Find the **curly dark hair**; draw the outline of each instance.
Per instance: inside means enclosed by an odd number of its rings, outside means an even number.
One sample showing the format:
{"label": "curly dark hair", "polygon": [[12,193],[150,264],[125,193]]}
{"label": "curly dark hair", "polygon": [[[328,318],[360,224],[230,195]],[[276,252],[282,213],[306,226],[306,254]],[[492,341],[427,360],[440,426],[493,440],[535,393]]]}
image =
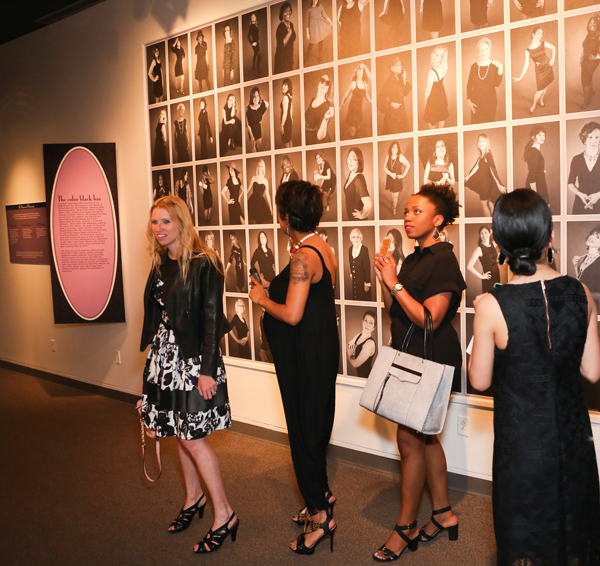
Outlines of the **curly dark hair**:
{"label": "curly dark hair", "polygon": [[288,218],[289,224],[291,228],[299,232],[307,232],[314,231],[318,225],[323,213],[323,201],[320,189],[315,185],[309,182],[302,180],[293,180],[281,184],[277,190],[275,200],[279,215],[283,219]]}
{"label": "curly dark hair", "polygon": [[453,188],[449,185],[440,185],[429,184],[422,186],[418,194],[426,198],[435,206],[437,214],[443,215],[443,224],[437,228],[441,230],[448,225],[453,223],[459,215],[459,211],[460,205],[458,201],[457,195]]}

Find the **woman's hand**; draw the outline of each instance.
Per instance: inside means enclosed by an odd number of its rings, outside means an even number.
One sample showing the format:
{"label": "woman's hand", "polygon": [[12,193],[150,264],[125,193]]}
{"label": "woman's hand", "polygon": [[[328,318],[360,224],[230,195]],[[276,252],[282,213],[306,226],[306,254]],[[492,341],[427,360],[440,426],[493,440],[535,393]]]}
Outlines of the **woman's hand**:
{"label": "woman's hand", "polygon": [[250,278],[250,288],[249,297],[252,302],[261,306],[261,302],[268,298],[268,291],[269,284],[262,285],[258,283],[259,282],[252,275]]}
{"label": "woman's hand", "polygon": [[348,356],[350,359],[354,359],[356,346],[354,343],[350,342],[347,345],[347,350]]}
{"label": "woman's hand", "polygon": [[482,280],[487,280],[491,279],[491,271],[487,271],[489,272],[482,273],[480,276]]}
{"label": "woman's hand", "polygon": [[470,109],[473,114],[477,113],[476,112],[477,105],[470,101],[472,100],[468,99],[467,102]]}
{"label": "woman's hand", "polygon": [[202,397],[207,401],[212,399],[215,395],[217,391],[217,386],[216,381],[212,377],[201,374],[198,379],[198,389]]}
{"label": "woman's hand", "polygon": [[385,256],[380,253],[376,253],[374,264],[377,277],[389,290],[398,282],[396,267],[396,262],[389,252]]}

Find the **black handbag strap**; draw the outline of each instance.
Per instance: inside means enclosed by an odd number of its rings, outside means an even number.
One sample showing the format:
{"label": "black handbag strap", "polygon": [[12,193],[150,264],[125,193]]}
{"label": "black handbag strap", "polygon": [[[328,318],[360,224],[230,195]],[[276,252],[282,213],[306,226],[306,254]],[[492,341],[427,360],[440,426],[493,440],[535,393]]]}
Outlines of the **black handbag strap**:
{"label": "black handbag strap", "polygon": [[[424,343],[423,347],[424,351],[424,359],[433,360],[433,326],[431,312],[423,305],[424,313],[424,337],[423,339]],[[407,352],[411,340],[416,326],[413,322],[407,332],[404,339],[401,350],[403,352]]]}

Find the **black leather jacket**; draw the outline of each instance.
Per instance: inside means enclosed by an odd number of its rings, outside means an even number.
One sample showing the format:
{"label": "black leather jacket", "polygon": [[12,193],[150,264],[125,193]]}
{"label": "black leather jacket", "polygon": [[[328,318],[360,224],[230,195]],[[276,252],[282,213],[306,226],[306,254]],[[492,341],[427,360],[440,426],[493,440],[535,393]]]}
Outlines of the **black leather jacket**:
{"label": "black leather jacket", "polygon": [[[216,377],[219,360],[220,339],[231,329],[223,313],[223,299],[224,277],[204,255],[191,259],[185,284],[179,274],[169,293],[164,299],[166,311],[183,358],[187,359],[201,355],[201,374]],[[161,321],[161,310],[151,296],[152,285],[157,275],[151,270],[144,293],[144,320],[140,348],[143,352],[156,335]]]}

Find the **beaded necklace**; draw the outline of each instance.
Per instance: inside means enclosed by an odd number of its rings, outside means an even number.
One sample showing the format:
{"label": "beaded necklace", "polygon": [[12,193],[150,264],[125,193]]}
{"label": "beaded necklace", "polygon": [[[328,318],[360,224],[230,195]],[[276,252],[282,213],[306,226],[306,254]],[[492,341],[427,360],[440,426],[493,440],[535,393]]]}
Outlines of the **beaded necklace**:
{"label": "beaded necklace", "polygon": [[318,235],[318,231],[315,231],[302,238],[292,249],[290,253],[290,259],[293,257],[296,252],[306,240],[307,240],[311,237]]}

